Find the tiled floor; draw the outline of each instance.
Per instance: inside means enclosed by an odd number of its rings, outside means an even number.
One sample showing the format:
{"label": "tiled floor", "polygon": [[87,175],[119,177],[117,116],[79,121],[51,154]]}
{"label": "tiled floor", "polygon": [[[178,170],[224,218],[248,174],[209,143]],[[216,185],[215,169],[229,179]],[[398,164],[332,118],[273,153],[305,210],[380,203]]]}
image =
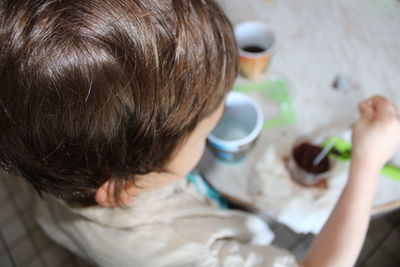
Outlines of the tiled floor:
{"label": "tiled floor", "polygon": [[[0,171],[0,267],[88,267],[89,265],[47,238],[33,219],[32,200],[27,188],[17,180],[9,178]],[[366,242],[356,267],[400,267],[400,210],[372,220]],[[304,256],[313,238],[313,235],[299,235],[294,233],[285,226],[277,224],[272,224],[271,228],[275,231],[276,237],[273,244],[292,251],[299,260]]]}
{"label": "tiled floor", "polygon": [[[357,262],[356,267],[400,267],[400,210],[398,210],[387,214],[372,218],[368,232],[367,238],[365,242],[361,253]],[[292,251],[298,260],[301,260],[305,255],[307,250],[313,239],[314,235],[302,235],[296,234],[286,227],[279,224],[272,224],[271,227],[274,230],[276,237],[273,243],[278,246]]]}
{"label": "tiled floor", "polygon": [[11,177],[0,171],[0,267],[87,267],[89,265],[49,239],[40,228],[33,219],[32,192],[16,177]]}

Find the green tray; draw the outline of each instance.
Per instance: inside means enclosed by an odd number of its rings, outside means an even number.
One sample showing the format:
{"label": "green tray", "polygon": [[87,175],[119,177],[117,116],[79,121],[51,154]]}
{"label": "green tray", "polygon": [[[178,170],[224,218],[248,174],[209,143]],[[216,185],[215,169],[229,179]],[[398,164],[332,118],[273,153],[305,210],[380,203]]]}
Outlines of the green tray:
{"label": "green tray", "polygon": [[295,124],[297,123],[297,116],[288,91],[289,86],[287,81],[283,79],[279,78],[271,78],[260,82],[256,82],[248,84],[235,86],[234,90],[237,91],[249,94],[253,92],[258,92],[266,98],[266,99],[277,102],[279,104],[280,110],[278,114],[273,118],[265,121],[264,128],[271,128],[285,126]]}

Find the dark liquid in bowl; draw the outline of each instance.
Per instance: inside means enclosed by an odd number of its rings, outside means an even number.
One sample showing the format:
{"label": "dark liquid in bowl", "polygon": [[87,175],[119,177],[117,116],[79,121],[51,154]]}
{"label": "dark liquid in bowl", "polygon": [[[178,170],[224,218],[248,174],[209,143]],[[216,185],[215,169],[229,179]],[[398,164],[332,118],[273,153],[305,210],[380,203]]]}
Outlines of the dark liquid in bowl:
{"label": "dark liquid in bowl", "polygon": [[313,161],[319,154],[323,150],[321,147],[306,143],[302,143],[295,147],[292,152],[295,161],[298,166],[302,169],[310,173],[314,174],[318,174],[323,173],[329,170],[331,168],[329,159],[325,156],[320,163],[314,166]]}
{"label": "dark liquid in bowl", "polygon": [[266,50],[262,47],[258,46],[246,46],[242,48],[242,50],[250,53],[258,53],[263,52]]}

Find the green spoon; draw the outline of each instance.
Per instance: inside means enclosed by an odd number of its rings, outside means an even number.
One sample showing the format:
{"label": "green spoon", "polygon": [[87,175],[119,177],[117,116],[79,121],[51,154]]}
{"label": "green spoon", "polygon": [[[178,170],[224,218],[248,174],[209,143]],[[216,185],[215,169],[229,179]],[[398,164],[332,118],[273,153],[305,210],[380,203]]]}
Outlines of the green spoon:
{"label": "green spoon", "polygon": [[[323,147],[330,146],[333,144],[332,148],[328,154],[329,157],[337,159],[343,161],[347,161],[351,160],[351,158],[352,144],[343,139],[336,137],[329,137],[324,141],[323,146]],[[381,169],[381,174],[385,176],[393,179],[397,181],[400,181],[400,168],[394,166],[389,164],[387,164]]]}

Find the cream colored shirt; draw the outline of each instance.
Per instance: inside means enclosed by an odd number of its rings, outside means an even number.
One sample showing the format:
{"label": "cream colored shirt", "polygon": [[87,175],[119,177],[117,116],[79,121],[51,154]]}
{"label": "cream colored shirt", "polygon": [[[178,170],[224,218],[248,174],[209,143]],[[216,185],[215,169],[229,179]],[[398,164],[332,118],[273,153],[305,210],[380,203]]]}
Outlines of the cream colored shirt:
{"label": "cream colored shirt", "polygon": [[176,183],[155,191],[143,193],[126,208],[104,208],[100,207],[82,208],[70,208],[60,201],[48,196],[44,201],[38,201],[37,210],[37,220],[49,236],[57,242],[86,259],[100,266],[115,267],[135,266],[140,267],[174,267],[187,266],[212,267],[216,266],[243,267],[263,266],[268,267],[298,266],[293,256],[287,252],[268,245],[273,237],[265,223],[257,217],[247,213],[231,210],[222,210],[212,201],[205,197],[184,178]]}

